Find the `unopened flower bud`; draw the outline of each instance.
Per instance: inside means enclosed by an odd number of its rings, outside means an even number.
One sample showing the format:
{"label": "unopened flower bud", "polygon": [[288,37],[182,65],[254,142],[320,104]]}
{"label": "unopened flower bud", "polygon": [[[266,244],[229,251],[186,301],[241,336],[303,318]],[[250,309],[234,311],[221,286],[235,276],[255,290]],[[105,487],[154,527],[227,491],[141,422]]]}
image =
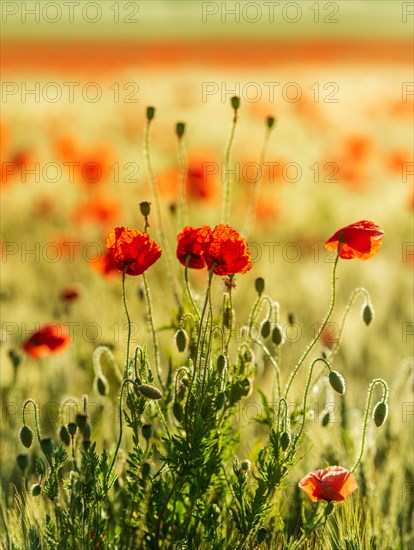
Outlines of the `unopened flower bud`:
{"label": "unopened flower bud", "polygon": [[176,125],[176,134],[179,139],[184,135],[185,129],[185,124],[181,122],[178,122]]}
{"label": "unopened flower bud", "polygon": [[368,303],[367,303],[363,306],[362,311],[362,316],[364,323],[368,326],[372,321],[374,317],[374,310],[372,306]]}
{"label": "unopened flower bud", "polygon": [[18,368],[20,364],[22,359],[20,354],[16,351],[14,349],[10,349],[8,353],[9,357],[10,358],[14,369],[16,369]]}
{"label": "unopened flower bud", "polygon": [[275,118],[271,116],[269,116],[268,118],[267,116],[266,122],[269,129],[271,129],[273,126],[275,122]]}
{"label": "unopened flower bud", "polygon": [[103,396],[107,395],[108,393],[109,385],[107,379],[101,374],[96,380],[96,386],[99,394]]}
{"label": "unopened flower bud", "polygon": [[31,488],[31,492],[32,496],[36,497],[40,495],[41,491],[41,485],[39,484],[33,484]]}
{"label": "unopened flower bud", "polygon": [[178,351],[182,353],[182,352],[187,351],[186,350],[188,346],[188,336],[185,330],[183,329],[179,329],[175,334],[175,340]]}
{"label": "unopened flower bud", "polygon": [[216,407],[218,410],[222,409],[226,401],[226,392],[222,391],[218,393],[215,400]]}
{"label": "unopened flower bud", "polygon": [[63,425],[60,430],[59,435],[62,442],[67,446],[69,446],[71,442],[71,438],[69,433],[67,427]]}
{"label": "unopened flower bud", "polygon": [[147,120],[150,121],[154,118],[155,114],[155,108],[151,106],[149,106],[148,108],[147,106],[146,114]]}
{"label": "unopened flower bud", "polygon": [[141,428],[141,432],[143,436],[147,441],[153,437],[154,433],[154,429],[152,425],[148,423],[144,424],[143,424]]}
{"label": "unopened flower bud", "polygon": [[142,476],[144,479],[148,478],[151,472],[151,464],[148,462],[144,462],[141,467],[141,472]]}
{"label": "unopened flower bud", "polygon": [[186,388],[188,388],[190,384],[190,380],[189,379],[186,375],[182,377],[180,381],[182,385]]}
{"label": "unopened flower bud", "polygon": [[146,201],[142,201],[144,202],[139,203],[140,211],[142,216],[146,218],[150,215],[151,208],[150,207],[151,203]]}
{"label": "unopened flower bud", "polygon": [[267,319],[265,320],[264,320],[261,326],[261,336],[264,338],[268,338],[268,337],[270,334],[271,328],[271,324],[269,320]]}
{"label": "unopened flower bud", "polygon": [[225,356],[226,355],[220,354],[217,358],[217,369],[220,375],[222,375],[224,371],[227,366],[227,360]]}
{"label": "unopened flower bud", "polygon": [[77,426],[75,422],[70,422],[67,426],[68,431],[72,438],[73,437],[76,435],[77,430]]}
{"label": "unopened flower bud", "polygon": [[50,456],[53,452],[55,445],[53,439],[49,437],[46,437],[41,439],[40,444],[42,450],[46,456]]}
{"label": "unopened flower bud", "polygon": [[330,415],[329,411],[327,412],[326,412],[322,418],[322,426],[325,427],[330,423]]}
{"label": "unopened flower bud", "polygon": [[175,418],[180,422],[182,421],[183,415],[183,409],[181,403],[177,401],[175,401],[173,405],[173,413]]}
{"label": "unopened flower bud", "polygon": [[287,431],[285,431],[281,433],[280,439],[280,443],[283,451],[287,451],[285,450],[289,447],[291,440],[291,436],[289,432]]}
{"label": "unopened flower bud", "polygon": [[378,402],[374,409],[373,414],[373,418],[375,423],[377,427],[379,427],[386,421],[388,414],[388,407],[387,403],[380,401],[382,402]]}
{"label": "unopened flower bud", "polygon": [[33,440],[33,433],[30,427],[26,425],[23,425],[19,432],[19,437],[22,443],[26,448],[30,448],[32,444]]}
{"label": "unopened flower bud", "polygon": [[28,467],[29,465],[29,455],[25,453],[19,453],[16,458],[16,462],[20,470],[21,470],[23,474]]}
{"label": "unopened flower bud", "polygon": [[154,400],[158,400],[162,398],[164,396],[163,395],[159,389],[154,386],[147,384],[142,384],[138,386],[138,389],[141,394],[142,395],[148,399]]}
{"label": "unopened flower bud", "polygon": [[272,341],[275,345],[280,346],[283,342],[283,329],[280,324],[276,324],[272,332]]}
{"label": "unopened flower bud", "polygon": [[90,439],[92,431],[92,427],[90,423],[88,422],[86,422],[82,432],[84,439]]}
{"label": "unopened flower bud", "polygon": [[265,288],[265,279],[261,277],[255,279],[255,289],[259,296],[262,294]]}
{"label": "unopened flower bud", "polygon": [[83,413],[77,413],[75,417],[75,421],[80,430],[83,432],[83,430],[87,422],[87,415]]}
{"label": "unopened flower bud", "polygon": [[244,473],[247,473],[251,468],[251,463],[248,459],[244,459],[241,463],[240,465],[241,469]]}
{"label": "unopened flower bud", "polygon": [[343,377],[339,372],[331,370],[329,374],[329,381],[331,386],[335,391],[341,395],[345,395],[346,385],[345,381]]}
{"label": "unopened flower bud", "polygon": [[268,530],[262,527],[257,531],[256,535],[256,539],[259,544],[260,544],[266,540],[268,536]]}
{"label": "unopened flower bud", "polygon": [[231,104],[233,109],[236,111],[239,109],[240,105],[240,98],[237,96],[233,96],[231,99]]}

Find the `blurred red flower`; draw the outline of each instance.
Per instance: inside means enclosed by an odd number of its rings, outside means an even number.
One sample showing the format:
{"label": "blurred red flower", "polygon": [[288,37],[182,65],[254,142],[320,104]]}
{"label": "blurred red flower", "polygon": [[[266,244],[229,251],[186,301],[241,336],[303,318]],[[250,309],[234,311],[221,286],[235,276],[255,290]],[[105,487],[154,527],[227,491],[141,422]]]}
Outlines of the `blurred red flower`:
{"label": "blurred red flower", "polygon": [[66,287],[61,291],[59,296],[62,301],[68,303],[75,301],[79,298],[80,294],[79,290],[77,288],[73,287]]}
{"label": "blurred red flower", "polygon": [[185,266],[187,259],[189,256],[188,267],[195,269],[203,269],[206,265],[203,248],[211,233],[211,228],[205,225],[199,228],[191,226],[186,226],[178,236],[177,239],[178,244],[176,254],[179,261]]}
{"label": "blurred red flower", "polygon": [[106,245],[108,249],[108,253],[113,264],[122,272],[126,267],[126,274],[137,276],[143,273],[161,257],[161,249],[151,238],[147,233],[125,227],[116,227],[108,236]]}
{"label": "blurred red flower", "polygon": [[47,355],[62,352],[69,344],[69,336],[64,325],[62,324],[49,324],[42,327],[28,338],[23,344],[24,351],[33,358],[39,358]]}
{"label": "blurred red flower", "polygon": [[338,250],[341,244],[340,258],[347,259],[358,258],[362,260],[366,260],[371,258],[376,255],[381,245],[384,234],[383,230],[377,225],[370,221],[363,220],[354,223],[338,230],[329,240],[325,242],[325,248],[332,251]]}
{"label": "blurred red flower", "polygon": [[331,501],[342,502],[348,496],[358,489],[358,485],[354,475],[346,469],[340,466],[330,466],[324,469],[309,473],[299,482],[299,486],[308,496],[311,500],[315,502],[324,500],[329,502]]}
{"label": "blurred red flower", "polygon": [[120,276],[120,272],[117,267],[114,263],[111,254],[107,252],[99,256],[93,260],[89,262],[89,264],[92,270],[103,275],[107,278],[111,278],[115,275],[116,276]]}
{"label": "blurred red flower", "polygon": [[104,196],[96,197],[95,197],[80,205],[75,209],[74,215],[74,219],[79,222],[86,221],[103,223],[104,224],[115,224],[120,215],[121,209],[119,203],[109,196]]}
{"label": "blurred red flower", "polygon": [[234,228],[226,224],[220,224],[214,228],[204,246],[205,260],[209,270],[213,268],[213,272],[217,275],[224,276],[239,273],[245,273],[252,268],[251,254],[247,243]]}

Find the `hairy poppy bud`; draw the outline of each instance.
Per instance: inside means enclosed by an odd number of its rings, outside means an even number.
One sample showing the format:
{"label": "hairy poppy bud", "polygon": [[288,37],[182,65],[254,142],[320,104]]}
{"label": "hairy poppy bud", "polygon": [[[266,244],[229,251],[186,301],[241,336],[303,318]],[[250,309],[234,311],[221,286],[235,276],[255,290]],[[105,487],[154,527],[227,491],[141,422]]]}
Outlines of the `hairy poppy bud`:
{"label": "hairy poppy bud", "polygon": [[268,536],[268,532],[267,529],[266,529],[262,527],[261,529],[260,527],[256,534],[256,539],[259,544],[260,544],[266,540]]}
{"label": "hairy poppy bud", "polygon": [[30,427],[26,425],[23,425],[19,432],[19,437],[22,443],[26,448],[30,448],[32,444],[33,440],[33,433]]}
{"label": "hairy poppy bud", "polygon": [[101,374],[96,380],[96,386],[99,394],[103,396],[107,395],[109,387],[107,379]]}
{"label": "hairy poppy bud", "polygon": [[240,105],[240,98],[237,96],[233,96],[231,99],[231,104],[234,110],[237,111],[239,109]]}
{"label": "hairy poppy bud", "polygon": [[387,403],[380,401],[382,402],[378,402],[374,409],[373,414],[373,418],[375,423],[377,427],[379,427],[386,421],[388,414],[388,407]]}
{"label": "hairy poppy bud", "polygon": [[179,139],[184,135],[185,129],[185,124],[181,122],[178,122],[176,125],[176,134]]}
{"label": "hairy poppy bud", "polygon": [[276,324],[272,332],[272,342],[277,346],[282,344],[283,342],[283,330],[280,324]]}
{"label": "hairy poppy bud", "polygon": [[326,412],[322,418],[322,426],[325,427],[330,423],[330,415],[329,411],[327,412]]}
{"label": "hairy poppy bud", "polygon": [[241,469],[244,473],[247,473],[251,468],[251,463],[248,459],[244,459],[241,463],[240,465]]}
{"label": "hairy poppy bud", "polygon": [[181,403],[180,403],[177,401],[175,401],[173,405],[173,413],[176,419],[180,422],[182,421],[183,415],[183,409]]}
{"label": "hairy poppy bud", "polygon": [[287,451],[286,450],[289,446],[291,441],[291,437],[289,432],[287,431],[283,431],[280,437],[280,443],[283,451]]}
{"label": "hairy poppy bud", "polygon": [[75,422],[70,422],[67,426],[68,431],[71,436],[72,437],[76,436],[77,426]]}
{"label": "hairy poppy bud", "polygon": [[264,338],[268,338],[269,334],[270,336],[271,326],[270,321],[266,319],[267,320],[264,320],[261,326],[261,336]]}
{"label": "hairy poppy bud", "polygon": [[53,439],[49,437],[41,438],[40,445],[43,452],[46,456],[50,456],[53,452],[55,445]]}
{"label": "hairy poppy bud", "polygon": [[20,470],[24,473],[24,471],[28,468],[29,464],[29,455],[25,453],[19,453],[16,458],[16,462]]}
{"label": "hairy poppy bud", "polygon": [[150,214],[151,207],[150,209],[151,202],[144,201],[140,203],[139,202],[140,211],[143,217],[147,218]]}
{"label": "hairy poppy bud", "polygon": [[266,122],[269,129],[271,129],[273,126],[275,122],[275,118],[271,116],[269,116],[268,118],[267,116]]}
{"label": "hairy poppy bud", "polygon": [[90,423],[88,422],[86,422],[82,432],[84,439],[90,439],[92,431],[92,427]]}
{"label": "hairy poppy bud", "polygon": [[180,381],[182,385],[186,388],[189,387],[190,383],[190,381],[188,377],[189,376],[183,376]]}
{"label": "hairy poppy bud", "polygon": [[368,326],[372,321],[374,317],[374,311],[372,306],[368,303],[367,303],[363,306],[362,311],[362,316],[364,323]]}
{"label": "hairy poppy bud", "polygon": [[151,439],[151,436],[152,438],[154,434],[154,430],[152,425],[148,423],[144,424],[143,424],[141,428],[141,432],[144,438],[147,440]]}
{"label": "hairy poppy bud", "polygon": [[255,289],[259,296],[262,294],[265,288],[265,279],[261,277],[255,279]]}
{"label": "hairy poppy bud", "polygon": [[154,118],[155,114],[155,108],[151,106],[149,106],[148,108],[147,106],[146,114],[147,120],[150,121]]}
{"label": "hairy poppy bud", "polygon": [[87,415],[83,413],[77,413],[75,417],[75,420],[76,424],[83,433],[83,431],[87,422]]}
{"label": "hairy poppy bud", "polygon": [[227,397],[225,392],[223,391],[222,391],[218,393],[215,400],[216,406],[216,407],[218,410],[222,409],[225,403]]}
{"label": "hairy poppy bud", "polygon": [[67,428],[66,426],[62,426],[59,433],[61,440],[66,446],[69,446],[71,442],[71,438]]}
{"label": "hairy poppy bud", "polygon": [[160,390],[154,386],[147,384],[142,384],[138,386],[138,389],[141,394],[142,395],[148,399],[154,400],[158,400],[162,398],[163,396]]}
{"label": "hairy poppy bud", "polygon": [[217,369],[220,375],[222,375],[227,365],[227,360],[225,356],[226,355],[220,354],[217,358]]}
{"label": "hairy poppy bud", "polygon": [[31,492],[32,496],[36,497],[36,496],[40,495],[41,491],[41,485],[39,484],[33,484],[31,488]]}
{"label": "hairy poppy bud", "polygon": [[182,352],[186,351],[188,344],[188,336],[185,330],[183,329],[179,329],[175,334],[175,340],[178,351],[182,353]]}
{"label": "hairy poppy bud", "polygon": [[344,379],[340,373],[336,371],[330,371],[329,376],[329,381],[331,386],[335,391],[341,395],[344,395],[345,393],[346,388],[346,384]]}
{"label": "hairy poppy bud", "polygon": [[141,470],[142,476],[144,479],[148,478],[151,472],[151,464],[148,462],[144,462],[141,467]]}

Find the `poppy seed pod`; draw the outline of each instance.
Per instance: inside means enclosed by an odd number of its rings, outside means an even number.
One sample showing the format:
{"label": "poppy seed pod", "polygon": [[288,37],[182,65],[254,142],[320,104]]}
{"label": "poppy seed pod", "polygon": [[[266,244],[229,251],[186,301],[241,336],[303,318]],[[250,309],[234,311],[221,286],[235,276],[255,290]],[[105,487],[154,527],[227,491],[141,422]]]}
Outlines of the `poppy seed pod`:
{"label": "poppy seed pod", "polygon": [[291,441],[291,437],[289,432],[287,431],[283,431],[280,437],[280,443],[283,451],[287,451],[286,450],[289,446]]}
{"label": "poppy seed pod", "polygon": [[71,436],[72,437],[76,436],[77,426],[75,422],[70,422],[67,426],[68,431]]}
{"label": "poppy seed pod", "polygon": [[71,438],[70,435],[66,426],[62,426],[59,433],[60,438],[63,443],[67,446],[69,446],[71,442]]}
{"label": "poppy seed pod", "polygon": [[237,111],[239,109],[240,105],[240,98],[237,96],[233,96],[231,99],[231,104],[234,110]]}
{"label": "poppy seed pod", "polygon": [[186,350],[188,346],[188,336],[185,330],[183,329],[179,329],[175,334],[175,340],[178,351],[182,353],[182,352],[187,351]]}
{"label": "poppy seed pod", "polygon": [[39,484],[33,484],[31,488],[31,492],[32,496],[36,497],[36,496],[40,495],[41,491],[41,485]]}
{"label": "poppy seed pod", "polygon": [[380,427],[386,421],[388,414],[388,407],[387,403],[380,401],[382,402],[378,402],[374,409],[373,414],[373,418],[375,423],[377,427]]}
{"label": "poppy seed pod", "polygon": [[266,320],[264,320],[261,326],[261,336],[264,338],[268,338],[269,334],[270,336],[271,326],[270,322],[267,318]]}
{"label": "poppy seed pod", "polygon": [[275,122],[275,118],[271,116],[269,116],[268,118],[267,116],[266,122],[269,129],[271,129],[273,126]]}
{"label": "poppy seed pod", "polygon": [[22,426],[19,432],[19,436],[20,440],[22,443],[26,448],[30,448],[32,444],[33,440],[33,433],[30,427],[26,425],[25,425],[23,426]]}
{"label": "poppy seed pod", "polygon": [[140,211],[143,217],[147,218],[150,214],[151,209],[150,207],[151,203],[146,201],[142,201],[144,202],[139,203]]}
{"label": "poppy seed pod", "polygon": [[146,116],[148,121],[150,121],[154,118],[155,114],[155,108],[151,106],[148,106],[146,110]]}
{"label": "poppy seed pod", "polygon": [[176,134],[179,139],[184,135],[185,129],[185,124],[182,122],[178,122],[176,125]]}
{"label": "poppy seed pod", "polygon": [[19,453],[16,458],[16,462],[20,470],[21,470],[23,474],[24,472],[28,467],[29,465],[29,455],[25,453]]}
{"label": "poppy seed pod", "polygon": [[272,342],[277,346],[282,344],[283,342],[283,329],[280,324],[276,324],[272,332]]}
{"label": "poppy seed pod", "polygon": [[141,428],[141,432],[144,438],[147,440],[151,439],[151,436],[152,438],[154,434],[154,430],[152,425],[148,423],[144,424],[143,424]]}
{"label": "poppy seed pod", "polygon": [[367,303],[363,306],[362,311],[362,317],[364,322],[368,327],[372,321],[374,317],[374,310],[372,306],[368,303]]}
{"label": "poppy seed pod", "polygon": [[329,374],[329,381],[331,386],[335,391],[341,395],[344,395],[346,390],[346,385],[345,381],[343,377],[339,372],[331,370]]}
{"label": "poppy seed pod", "polygon": [[255,279],[255,289],[259,296],[264,292],[265,286],[265,279],[261,277]]}
{"label": "poppy seed pod", "polygon": [[145,398],[153,400],[157,400],[162,399],[163,395],[159,389],[154,386],[147,384],[142,384],[138,386],[138,389],[142,396],[147,397]]}

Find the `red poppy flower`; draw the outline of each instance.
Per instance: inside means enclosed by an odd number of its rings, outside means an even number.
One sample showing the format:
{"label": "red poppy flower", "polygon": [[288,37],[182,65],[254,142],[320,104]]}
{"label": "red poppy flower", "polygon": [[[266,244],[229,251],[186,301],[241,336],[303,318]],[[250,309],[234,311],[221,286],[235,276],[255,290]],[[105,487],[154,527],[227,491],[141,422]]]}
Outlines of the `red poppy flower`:
{"label": "red poppy flower", "polygon": [[34,358],[39,358],[47,355],[61,352],[69,345],[69,336],[64,325],[62,324],[49,324],[42,327],[28,338],[23,344],[24,351]]}
{"label": "red poppy flower", "polygon": [[245,273],[251,269],[252,265],[251,254],[248,248],[248,244],[235,229],[228,225],[220,224],[214,228],[204,246],[205,260],[209,270],[213,267],[213,272],[217,275],[224,276],[239,273]]}
{"label": "red poppy flower", "polygon": [[346,469],[340,466],[330,466],[322,470],[318,470],[307,475],[299,482],[299,486],[309,497],[313,502],[324,500],[329,502],[332,501],[340,502],[359,488],[357,482],[353,474]]}
{"label": "red poppy flower", "polygon": [[383,230],[377,225],[370,221],[363,220],[347,226],[339,230],[325,243],[325,247],[329,250],[338,250],[342,244],[340,258],[347,259],[358,258],[362,260],[366,260],[371,258],[376,255],[381,245],[384,234]]}
{"label": "red poppy flower", "polygon": [[122,272],[126,267],[126,274],[137,276],[143,273],[161,257],[161,250],[148,234],[137,230],[124,227],[116,227],[108,236],[106,245],[108,249],[108,255],[115,266]]}
{"label": "red poppy flower", "polygon": [[199,228],[196,228],[192,226],[186,226],[178,236],[177,238],[178,244],[176,254],[179,261],[184,265],[186,265],[187,258],[189,257],[188,263],[188,267],[195,269],[203,269],[206,265],[203,248],[211,233],[211,228],[206,225]]}

